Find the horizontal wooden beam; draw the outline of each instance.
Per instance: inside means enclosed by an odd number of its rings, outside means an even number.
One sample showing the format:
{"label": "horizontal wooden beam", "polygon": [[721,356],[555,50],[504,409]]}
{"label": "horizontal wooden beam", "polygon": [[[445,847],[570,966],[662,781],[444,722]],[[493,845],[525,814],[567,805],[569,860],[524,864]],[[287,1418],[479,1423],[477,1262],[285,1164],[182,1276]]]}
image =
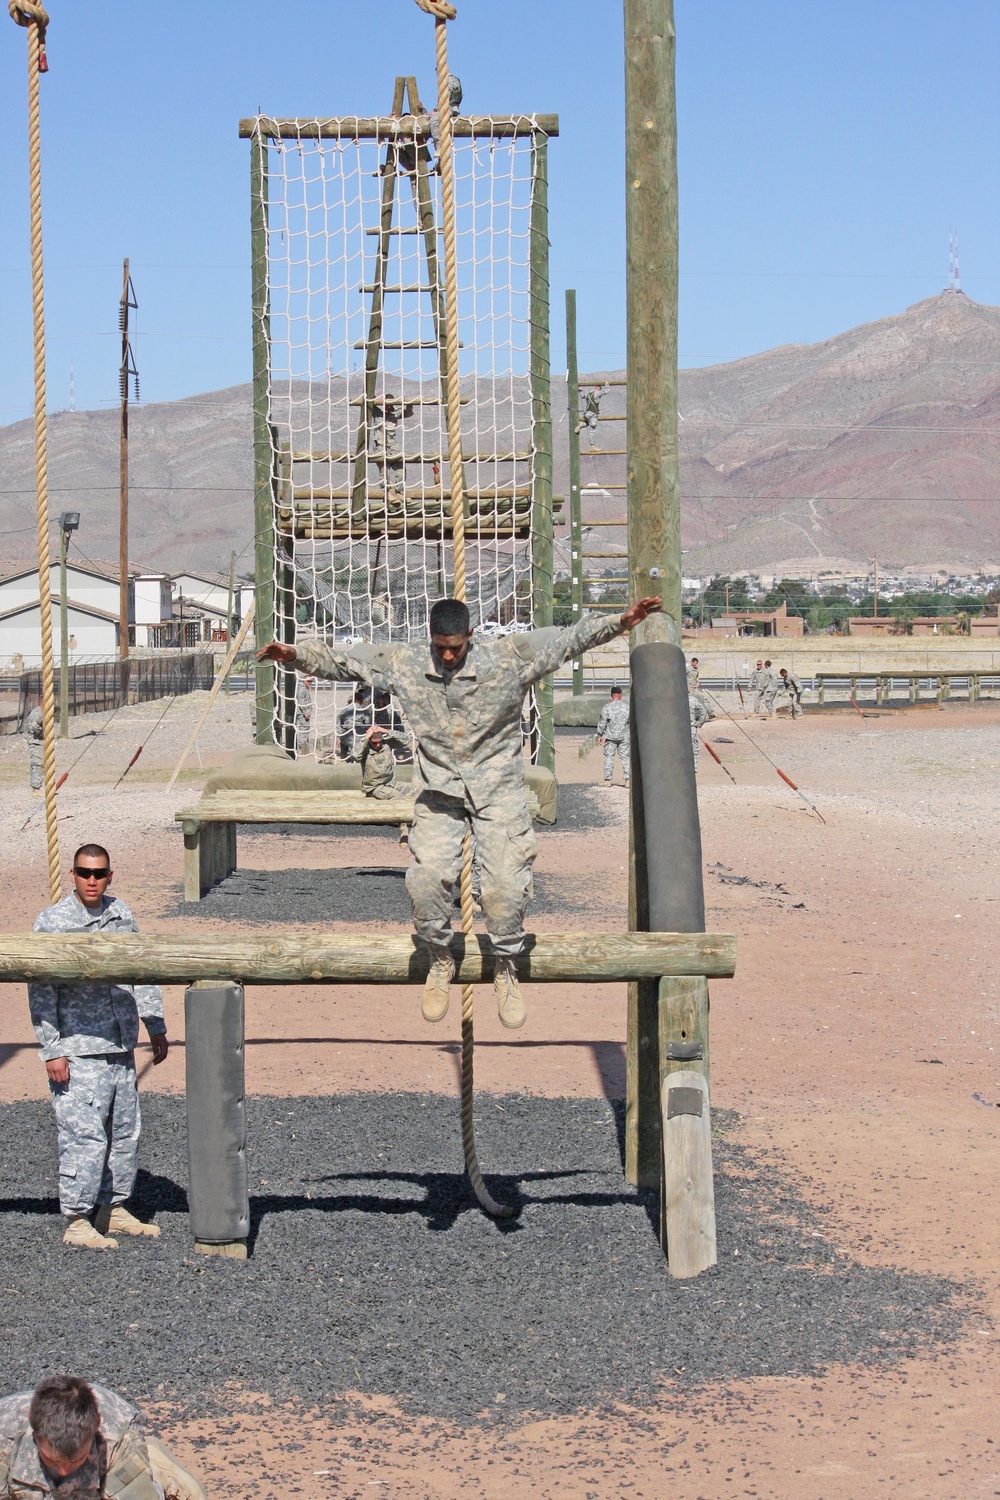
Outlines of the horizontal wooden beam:
{"label": "horizontal wooden beam", "polygon": [[[267,139],[330,138],[338,139],[425,140],[432,134],[428,115],[383,117],[280,118],[266,117],[246,118],[239,121],[239,138],[253,138],[258,132]],[[521,115],[503,116],[480,115],[455,117],[451,125],[456,138],[512,138],[543,134],[550,137],[559,135],[559,119],[557,114]]]}
{"label": "horizontal wooden beam", "polygon": [[[0,936],[0,982],[70,984],[81,982],[187,984],[200,980],[235,980],[247,985],[305,984],[422,984],[427,972],[427,956],[412,934],[361,933],[336,935],[269,932],[250,935],[8,934]],[[590,982],[634,980],[682,975],[731,977],[735,967],[735,936],[727,934],[591,933],[527,934],[526,950],[516,965],[521,978],[534,982]],[[457,978],[467,983],[492,982],[494,962],[485,938],[475,938],[466,953],[464,939],[457,933],[452,945],[458,962]]]}

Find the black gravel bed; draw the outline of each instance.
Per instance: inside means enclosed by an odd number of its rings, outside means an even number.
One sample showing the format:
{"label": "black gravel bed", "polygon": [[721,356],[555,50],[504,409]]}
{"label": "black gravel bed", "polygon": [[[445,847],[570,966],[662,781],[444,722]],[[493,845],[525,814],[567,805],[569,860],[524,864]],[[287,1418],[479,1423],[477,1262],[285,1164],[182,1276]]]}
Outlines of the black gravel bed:
{"label": "black gravel bed", "polygon": [[[373,865],[320,869],[292,869],[276,871],[237,870],[197,903],[179,900],[175,907],[164,910],[163,915],[193,915],[250,925],[325,923],[331,921],[369,924],[399,923],[411,925],[412,913],[404,882],[404,867]],[[569,876],[535,874],[534,895],[529,908],[529,923],[537,915],[601,912],[600,890],[594,891],[592,881]]]}
{"label": "black gravel bed", "polygon": [[941,1277],[866,1267],[842,1254],[788,1176],[736,1143],[724,1117],[716,1144],[720,1265],[696,1280],[671,1282],[658,1247],[653,1198],[625,1186],[621,1166],[622,1108],[602,1100],[477,1099],[480,1152],[493,1194],[518,1209],[512,1222],[491,1223],[476,1206],[461,1169],[457,1100],[401,1093],[249,1101],[253,1252],[247,1263],[193,1254],[185,1209],[186,1154],[183,1099],[149,1094],[144,1100],[143,1169],[132,1206],[163,1227],[160,1240],[128,1240],[105,1254],[63,1247],[57,1206],[54,1125],[46,1103],[28,1102],[0,1106],[3,1183],[0,1223],[6,1263],[0,1319],[6,1390],[30,1386],[49,1370],[77,1370],[139,1400],[168,1399],[186,1413],[222,1415],[237,1388],[316,1407],[358,1390],[396,1398],[408,1412],[468,1422],[647,1404],[658,1395],[679,1400],[749,1377],[817,1375],[834,1362],[873,1367],[954,1346],[976,1308],[978,1293]]}

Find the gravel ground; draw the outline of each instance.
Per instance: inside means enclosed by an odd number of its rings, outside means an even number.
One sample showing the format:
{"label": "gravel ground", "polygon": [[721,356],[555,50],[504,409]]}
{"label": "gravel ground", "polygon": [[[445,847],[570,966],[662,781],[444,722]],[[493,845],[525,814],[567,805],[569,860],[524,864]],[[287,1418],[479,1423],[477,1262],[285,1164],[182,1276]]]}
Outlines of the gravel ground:
{"label": "gravel ground", "polygon": [[467,1422],[481,1413],[495,1420],[609,1408],[617,1401],[647,1402],[666,1387],[686,1396],[707,1382],[816,1374],[833,1362],[871,1368],[952,1347],[968,1325],[969,1294],[947,1278],[862,1265],[836,1250],[819,1217],[771,1160],[753,1158],[726,1135],[735,1118],[716,1115],[720,1268],[692,1282],[671,1283],[659,1252],[651,1199],[624,1186],[620,1169],[621,1110],[601,1100],[478,1099],[480,1149],[494,1194],[519,1208],[516,1220],[497,1227],[475,1208],[457,1156],[457,1101],[437,1095],[393,1094],[250,1101],[253,1256],[248,1263],[197,1257],[188,1239],[183,1103],[167,1096],[145,1096],[144,1160],[135,1203],[142,1216],[156,1215],[164,1236],[99,1256],[62,1247],[56,1213],[54,1128],[46,1103],[10,1104],[1,1108],[5,1197],[0,1200],[6,1267],[0,1319],[9,1389],[34,1383],[47,1369],[75,1368],[143,1401],[162,1397],[201,1417],[226,1412],[233,1387],[312,1405],[360,1389],[397,1398],[406,1411]]}
{"label": "gravel ground", "polygon": [[[370,928],[396,923],[409,926],[413,918],[404,883],[405,867],[371,865],[326,869],[238,870],[197,903],[179,901],[174,909],[160,915],[188,915],[255,926],[338,922],[362,924]],[[535,874],[531,914],[599,914],[603,909],[590,881],[564,876]]]}

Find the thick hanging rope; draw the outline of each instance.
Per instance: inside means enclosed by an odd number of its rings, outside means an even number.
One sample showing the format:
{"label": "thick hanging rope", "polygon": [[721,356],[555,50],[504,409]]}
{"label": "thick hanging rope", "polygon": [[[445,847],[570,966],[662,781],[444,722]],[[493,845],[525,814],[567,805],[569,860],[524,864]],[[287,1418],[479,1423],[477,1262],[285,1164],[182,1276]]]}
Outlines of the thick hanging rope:
{"label": "thick hanging rope", "polygon": [[50,894],[52,902],[58,901],[61,892],[56,800],[55,727],[47,470],[46,390],[39,100],[38,75],[46,71],[45,34],[49,19],[45,10],[33,0],[9,0],[9,14],[17,24],[27,29],[28,53],[28,103],[30,222],[33,303],[37,537],[42,666],[41,671],[41,706],[43,718],[43,773]]}
{"label": "thick hanging rope", "polygon": [[[439,134],[438,149],[441,183],[445,284],[445,340],[447,393],[446,410],[448,435],[454,567],[454,598],[466,601],[466,573],[461,418],[459,377],[458,302],[453,140],[447,49],[446,23],[457,15],[456,8],[445,0],[415,0],[420,8],[435,19],[435,31]],[[462,1052],[461,1127],[466,1168],[476,1196],[483,1209],[493,1217],[508,1217],[513,1210],[494,1201],[483,1182],[476,1151],[473,1106],[474,1082],[474,993],[472,985],[462,984]],[[471,835],[466,833],[460,882],[461,925],[467,946],[472,940],[474,917],[472,885]]]}

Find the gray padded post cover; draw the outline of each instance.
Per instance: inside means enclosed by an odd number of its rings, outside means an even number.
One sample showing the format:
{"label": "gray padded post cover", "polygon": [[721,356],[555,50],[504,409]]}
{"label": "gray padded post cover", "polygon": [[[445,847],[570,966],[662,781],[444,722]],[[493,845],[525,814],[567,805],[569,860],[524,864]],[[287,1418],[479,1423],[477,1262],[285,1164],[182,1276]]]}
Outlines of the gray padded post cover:
{"label": "gray padded post cover", "polygon": [[207,1243],[223,1243],[247,1238],[249,1230],[249,1204],[246,1147],[244,1043],[244,991],[240,984],[190,986],[185,992],[185,1045],[189,1180],[188,1191],[190,1222],[194,1240]]}
{"label": "gray padded post cover", "polygon": [[[640,645],[631,652],[631,715],[633,750],[633,795],[638,929],[652,931],[704,932],[705,916],[701,842],[684,653],[678,646],[663,641]],[[644,887],[649,901],[643,900]]]}

